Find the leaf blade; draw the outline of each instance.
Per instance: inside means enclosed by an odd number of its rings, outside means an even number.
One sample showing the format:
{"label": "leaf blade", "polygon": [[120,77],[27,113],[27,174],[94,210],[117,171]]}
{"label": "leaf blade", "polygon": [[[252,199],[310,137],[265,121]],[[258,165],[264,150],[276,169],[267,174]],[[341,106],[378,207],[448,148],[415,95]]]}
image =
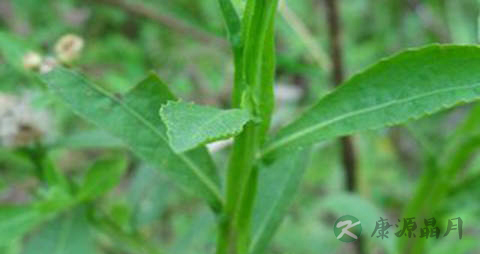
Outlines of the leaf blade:
{"label": "leaf blade", "polygon": [[307,166],[309,154],[305,149],[298,149],[295,151],[288,150],[289,155],[278,159],[269,165],[263,165],[259,171],[258,184],[258,192],[253,212],[252,225],[255,225],[252,229],[252,239],[249,248],[249,253],[254,254],[259,253],[263,253],[269,242],[273,237],[296,193]]}
{"label": "leaf blade", "polygon": [[469,102],[480,98],[480,74],[466,70],[480,68],[480,48],[476,46],[434,45],[418,49],[406,51],[378,63],[350,79],[342,86],[326,96],[295,121],[281,130],[274,139],[270,140],[265,147],[263,155],[269,154],[282,147],[307,145],[327,139],[350,134],[360,130],[374,129],[398,124],[430,114],[455,105],[461,102]]}
{"label": "leaf blade", "polygon": [[243,52],[242,24],[241,20],[237,12],[233,3],[229,0],[218,0],[219,5],[222,13],[223,18],[225,22],[225,26],[227,30],[229,41],[231,45],[233,56],[233,61],[235,69],[234,76],[234,81],[232,95],[232,106],[237,108],[240,107],[241,100],[243,91],[245,90],[245,83],[243,79],[243,69],[244,65]]}
{"label": "leaf blade", "polygon": [[73,254],[88,253],[97,253],[97,249],[95,245],[94,237],[92,233],[84,210],[79,208],[75,209],[75,210],[46,223],[43,227],[26,242],[25,247],[22,253],[29,254],[41,254],[52,253],[56,254],[67,253]]}
{"label": "leaf blade", "polygon": [[76,113],[108,131],[128,145],[133,151],[143,159],[158,168],[164,169],[167,174],[178,182],[187,190],[191,190],[206,199],[214,210],[220,209],[222,202],[218,180],[213,163],[205,148],[200,148],[184,154],[176,154],[170,149],[165,132],[165,127],[157,113],[160,106],[168,100],[176,99],[170,92],[165,84],[152,74],[131,91],[123,98],[117,98],[85,80],[84,78],[74,72],[62,68],[58,68],[42,76],[42,80],[47,84],[49,88],[65,101]]}
{"label": "leaf blade", "polygon": [[92,200],[97,198],[117,185],[120,181],[123,174],[127,168],[127,163],[126,159],[122,157],[123,158],[102,158],[94,162],[94,163],[89,169],[85,177],[84,182],[78,194],[78,198],[81,200]]}
{"label": "leaf blade", "polygon": [[0,206],[0,246],[7,245],[7,246],[17,239],[21,237],[40,223],[43,219],[42,214],[38,212],[39,211],[33,207],[35,206]]}
{"label": "leaf blade", "polygon": [[186,151],[207,143],[232,137],[238,134],[242,131],[243,127],[251,118],[249,112],[245,110],[237,109],[223,110],[211,107],[197,105],[190,103],[169,101],[166,105],[162,106],[159,114],[167,127],[167,135],[173,150],[179,153]]}

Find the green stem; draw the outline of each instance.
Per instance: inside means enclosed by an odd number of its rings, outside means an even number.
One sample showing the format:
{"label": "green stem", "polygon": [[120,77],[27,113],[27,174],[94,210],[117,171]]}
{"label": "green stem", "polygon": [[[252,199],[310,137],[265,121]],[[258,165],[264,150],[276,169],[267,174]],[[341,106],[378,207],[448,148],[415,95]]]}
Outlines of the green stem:
{"label": "green stem", "polygon": [[253,167],[250,171],[246,181],[243,194],[240,198],[239,203],[239,208],[237,212],[237,217],[235,221],[235,224],[238,231],[237,246],[237,253],[247,253],[250,246],[251,221],[254,203],[257,192],[258,171],[256,167]]}
{"label": "green stem", "polygon": [[257,175],[254,166],[256,154],[268,129],[274,101],[273,90],[274,68],[274,21],[278,0],[248,0],[245,9],[242,22],[237,14],[234,6],[230,0],[218,0],[223,14],[233,52],[235,68],[234,84],[232,98],[233,107],[242,107],[250,111],[259,121],[248,123],[241,134],[235,138],[232,152],[228,167],[226,189],[226,201],[223,214],[220,218],[217,248],[217,254],[231,253],[247,253],[250,239],[250,223],[253,206],[255,200]]}
{"label": "green stem", "polygon": [[252,195],[246,195],[247,188],[249,184],[249,179],[255,158],[256,144],[256,138],[257,128],[254,123],[250,123],[245,126],[243,133],[235,138],[235,142],[233,148],[232,156],[229,163],[227,179],[226,201],[225,212],[228,221],[226,227],[226,236],[222,236],[223,240],[228,241],[229,253],[236,253],[236,249],[241,248],[246,244],[248,247],[249,223],[245,218],[240,218],[250,213],[250,207],[242,207],[243,201],[246,197]]}

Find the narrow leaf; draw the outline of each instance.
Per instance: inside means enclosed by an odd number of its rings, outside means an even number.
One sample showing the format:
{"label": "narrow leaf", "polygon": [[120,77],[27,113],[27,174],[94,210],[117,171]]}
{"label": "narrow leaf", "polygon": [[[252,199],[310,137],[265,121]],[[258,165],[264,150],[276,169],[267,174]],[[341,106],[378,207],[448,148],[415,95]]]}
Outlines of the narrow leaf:
{"label": "narrow leaf", "polygon": [[234,82],[232,96],[232,106],[238,108],[240,105],[242,94],[245,89],[245,83],[243,77],[243,65],[244,67],[243,50],[242,27],[240,18],[238,15],[234,5],[230,0],[217,0],[220,6],[227,30],[228,34],[229,41],[231,45],[232,49],[235,73],[234,74]]}
{"label": "narrow leaf", "polygon": [[326,96],[303,114],[300,118],[281,130],[275,138],[267,142],[263,154],[268,154],[282,147],[307,145],[327,139],[350,134],[358,131],[377,128],[399,124],[451,107],[461,102],[469,102],[480,98],[480,47],[474,46],[434,45],[414,50],[409,50],[377,63],[363,72],[356,75],[334,91]]}
{"label": "narrow leaf", "polygon": [[52,159],[47,155],[42,161],[42,168],[44,169],[44,173],[43,174],[46,181],[50,187],[57,187],[67,192],[69,191],[69,184],[67,179],[61,170],[57,167]]}
{"label": "narrow leaf", "polygon": [[120,182],[121,178],[127,167],[126,159],[122,158],[102,158],[95,162],[92,166],[88,171],[86,175],[82,186],[78,194],[79,200],[92,200],[99,197],[103,194],[110,190],[114,187]]}
{"label": "narrow leaf", "polygon": [[74,72],[59,68],[43,76],[43,80],[47,83],[49,88],[65,101],[76,112],[123,141],[137,154],[152,165],[164,171],[171,177],[181,183],[183,187],[205,198],[214,209],[219,209],[222,202],[219,187],[219,182],[213,162],[205,148],[199,148],[184,154],[175,154],[168,144],[165,127],[158,115],[159,108],[169,100],[175,100],[168,87],[153,74],[143,81],[125,96],[121,98],[116,97],[91,84],[82,77]]}
{"label": "narrow leaf", "polygon": [[41,220],[41,214],[34,207],[30,206],[0,206],[0,246],[7,246],[17,239],[21,237],[26,233],[34,228]]}
{"label": "narrow leaf", "polygon": [[192,103],[180,102],[169,102],[161,108],[160,114],[164,123],[167,127],[167,133],[172,147],[175,152],[180,153],[213,141],[229,138],[236,135],[241,132],[243,127],[251,118],[249,112],[245,110],[237,109],[223,110],[211,107],[196,105]]}
{"label": "narrow leaf", "polygon": [[292,201],[299,186],[308,162],[309,153],[304,149],[300,149],[295,151],[289,151],[289,156],[282,157],[275,161],[270,165],[265,165],[260,168],[258,179],[258,194],[253,212],[253,218],[252,227],[253,225],[251,244],[248,252],[252,254],[260,253],[264,253],[265,249],[270,241],[281,222],[283,217]]}
{"label": "narrow leaf", "polygon": [[25,247],[22,253],[27,254],[74,254],[97,253],[94,238],[88,223],[85,212],[81,209],[77,209],[72,212],[57,218],[47,223],[26,242]]}

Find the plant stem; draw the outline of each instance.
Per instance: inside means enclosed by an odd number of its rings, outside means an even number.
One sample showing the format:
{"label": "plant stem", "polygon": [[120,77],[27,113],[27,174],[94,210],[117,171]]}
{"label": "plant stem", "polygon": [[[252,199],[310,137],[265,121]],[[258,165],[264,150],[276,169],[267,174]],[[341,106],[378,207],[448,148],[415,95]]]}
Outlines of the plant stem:
{"label": "plant stem", "polygon": [[245,126],[243,133],[235,138],[231,159],[229,163],[227,179],[227,183],[225,213],[227,217],[228,224],[224,225],[227,232],[222,232],[228,236],[222,236],[223,240],[228,240],[228,253],[237,253],[235,249],[244,247],[248,245],[249,221],[245,221],[245,218],[240,217],[250,214],[248,210],[251,206],[244,207],[246,196],[251,196],[244,193],[249,183],[250,175],[255,157],[256,137],[257,128],[255,123],[250,123]]}
{"label": "plant stem", "polygon": [[[331,53],[331,60],[333,64],[332,73],[332,81],[335,86],[339,86],[343,81],[344,77],[344,72],[342,56],[341,30],[339,18],[337,0],[326,0],[328,17],[329,34]],[[356,162],[355,153],[353,145],[353,142],[350,137],[343,137],[341,140],[342,146],[343,164],[346,175],[346,185],[348,191],[355,191],[356,187]]]}
{"label": "plant stem", "polygon": [[242,133],[235,138],[233,148],[228,167],[226,189],[226,202],[223,213],[220,219],[217,253],[243,254],[248,252],[250,237],[250,221],[256,193],[257,175],[254,165],[257,151],[262,144],[267,130],[268,130],[274,101],[273,90],[275,58],[274,35],[274,23],[278,0],[248,0],[245,9],[242,23],[235,9],[230,0],[219,0],[226,25],[234,57],[235,69],[234,85],[232,99],[234,107],[242,107],[261,120],[249,122],[244,128]]}
{"label": "plant stem", "polygon": [[[255,151],[252,149],[255,145],[255,126],[252,124],[247,124],[241,134],[235,138],[231,156],[228,167],[226,183],[226,203],[223,213],[219,219],[219,226],[217,242],[217,254],[235,253],[236,251],[238,229],[236,221],[237,213],[236,213],[241,197],[241,193],[248,180],[249,171],[252,167]],[[244,41],[242,37],[242,26],[240,18],[237,13],[234,6],[230,0],[217,0],[222,11],[233,55],[235,71],[234,76],[234,83],[232,97],[232,107],[240,109],[242,96],[246,88],[246,84],[244,80]],[[243,228],[242,231],[248,230],[248,228]]]}
{"label": "plant stem", "polygon": [[[342,54],[341,30],[339,13],[338,2],[337,0],[326,0],[329,35],[331,54],[331,61],[333,65],[331,71],[332,81],[335,86],[339,86],[343,82],[344,76],[344,72]],[[346,187],[349,192],[353,192],[357,190],[356,173],[357,173],[355,152],[352,138],[349,136],[341,137],[342,161],[345,172],[346,180]],[[359,238],[354,244],[358,254],[363,253],[362,238]]]}

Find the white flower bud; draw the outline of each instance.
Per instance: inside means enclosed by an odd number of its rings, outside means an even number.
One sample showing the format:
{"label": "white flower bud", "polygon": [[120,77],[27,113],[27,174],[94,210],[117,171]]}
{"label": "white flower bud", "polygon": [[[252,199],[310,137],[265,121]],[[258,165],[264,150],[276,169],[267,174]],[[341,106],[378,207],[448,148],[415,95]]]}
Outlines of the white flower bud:
{"label": "white flower bud", "polygon": [[28,70],[33,70],[38,69],[40,65],[42,62],[42,56],[36,52],[30,51],[24,55],[22,60],[24,68]]}

